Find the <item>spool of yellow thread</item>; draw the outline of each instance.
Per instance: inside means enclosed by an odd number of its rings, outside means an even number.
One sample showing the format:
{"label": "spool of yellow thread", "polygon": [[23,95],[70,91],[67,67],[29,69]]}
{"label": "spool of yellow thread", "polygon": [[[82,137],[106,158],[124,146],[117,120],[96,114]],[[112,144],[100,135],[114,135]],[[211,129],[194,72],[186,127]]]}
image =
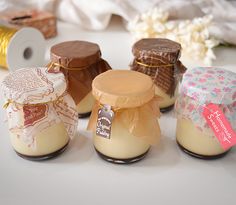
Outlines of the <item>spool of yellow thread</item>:
{"label": "spool of yellow thread", "polygon": [[23,28],[19,30],[12,28],[6,26],[0,25],[0,67],[7,68],[11,71],[13,71],[23,67],[37,66],[41,66],[45,64],[44,60],[45,52],[45,40],[42,34],[36,29],[27,27],[28,28]]}

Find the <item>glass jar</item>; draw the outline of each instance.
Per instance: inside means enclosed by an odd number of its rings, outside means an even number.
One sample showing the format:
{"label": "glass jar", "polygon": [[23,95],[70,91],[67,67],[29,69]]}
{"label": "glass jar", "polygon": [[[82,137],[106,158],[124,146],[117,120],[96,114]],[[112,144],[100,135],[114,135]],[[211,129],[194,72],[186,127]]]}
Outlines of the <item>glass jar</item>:
{"label": "glass jar", "polygon": [[10,135],[12,145],[17,154],[22,157],[31,160],[42,160],[54,157],[63,152],[66,148],[70,140],[76,131],[78,118],[74,101],[66,91],[67,88],[65,79],[63,73],[48,73],[47,68],[27,68],[25,69],[21,69],[11,73],[3,80],[1,86],[6,103],[4,106],[6,109]]}
{"label": "glass jar", "polygon": [[111,69],[107,62],[101,58],[101,53],[100,49],[98,45],[94,43],[83,41],[67,41],[55,45],[51,47],[51,62],[49,65],[50,69],[61,70],[65,75],[68,82],[68,91],[74,100],[77,106],[77,110],[80,118],[87,117],[90,115],[94,102],[95,101],[91,93],[92,86],[91,88],[92,81],[96,76],[105,71]]}
{"label": "glass jar", "polygon": [[[214,159],[225,155],[229,149],[224,149],[214,131],[205,117],[205,110],[210,110],[211,114],[215,114],[212,108],[212,105],[221,111],[228,121],[235,134],[236,126],[236,74],[219,68],[198,67],[187,71],[184,76],[180,90],[180,94],[176,102],[177,125],[176,134],[177,142],[180,148],[185,152],[193,156],[204,159]],[[212,121],[212,125],[217,126],[216,122]]]}
{"label": "glass jar", "polygon": [[132,51],[135,58],[131,65],[131,69],[145,74],[150,76],[155,84],[155,91],[156,95],[162,97],[162,99],[159,104],[161,112],[166,112],[172,109],[174,105],[176,98],[178,89],[178,85],[181,78],[186,69],[179,60],[181,52],[181,45],[173,41],[167,39],[155,38],[148,38],[146,39],[142,39],[137,42],[133,45]]}
{"label": "glass jar", "polygon": [[89,122],[88,129],[93,131],[94,138],[94,145],[97,152],[102,158],[110,162],[121,164],[133,163],[144,158],[148,151],[151,145],[157,143],[160,135],[160,130],[157,117],[159,117],[159,109],[158,104],[159,98],[155,97],[155,93],[154,86],[150,77],[138,72],[126,70],[112,70],[99,75],[94,80],[92,86],[93,87],[92,91],[93,95],[97,101],[93,109]]}

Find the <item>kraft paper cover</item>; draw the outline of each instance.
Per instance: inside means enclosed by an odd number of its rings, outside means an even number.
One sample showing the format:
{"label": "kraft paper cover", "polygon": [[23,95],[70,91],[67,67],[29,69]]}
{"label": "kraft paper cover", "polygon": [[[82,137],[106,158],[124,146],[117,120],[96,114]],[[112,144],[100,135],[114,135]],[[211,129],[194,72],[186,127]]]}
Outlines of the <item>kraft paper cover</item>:
{"label": "kraft paper cover", "polygon": [[[160,99],[159,97],[154,97],[153,99],[143,105],[139,107],[123,109],[115,108],[113,109],[115,113],[114,119],[115,118],[122,123],[125,128],[133,135],[137,137],[142,138],[150,144],[155,144],[159,141],[160,137],[160,129],[157,117],[161,117],[160,116],[159,106],[158,103]],[[92,111],[87,129],[92,131],[96,134],[96,126],[98,110],[101,108],[101,104],[97,101],[97,102],[94,106]]]}
{"label": "kraft paper cover", "polygon": [[125,108],[129,108],[138,107],[148,102],[153,98],[155,94],[155,90],[154,85],[150,77],[139,72],[127,70],[111,70],[101,74],[95,78],[92,84],[92,88],[93,88],[92,92],[94,97],[102,104],[108,104],[113,107]]}

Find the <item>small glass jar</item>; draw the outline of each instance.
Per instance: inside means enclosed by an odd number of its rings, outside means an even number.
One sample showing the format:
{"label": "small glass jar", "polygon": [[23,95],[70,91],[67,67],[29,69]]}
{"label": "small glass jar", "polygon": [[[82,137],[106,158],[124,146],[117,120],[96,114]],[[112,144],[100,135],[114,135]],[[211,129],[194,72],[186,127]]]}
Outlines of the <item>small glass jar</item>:
{"label": "small glass jar", "polygon": [[175,108],[177,116],[177,123],[176,136],[179,147],[185,152],[195,157],[206,159],[214,159],[225,155],[228,151],[223,148],[211,127],[204,116],[204,110],[207,109],[211,110],[209,105],[216,105],[224,114],[235,133],[236,127],[236,74],[232,72],[217,68],[198,67],[187,71],[184,76],[180,90],[180,94],[176,102]]}
{"label": "small glass jar", "polygon": [[142,39],[137,42],[133,45],[132,51],[135,58],[131,65],[131,69],[136,71],[141,72],[151,77],[155,84],[155,91],[156,95],[162,97],[162,99],[159,104],[161,112],[166,112],[173,109],[177,94],[179,81],[186,69],[179,60],[181,52],[181,45],[173,41],[167,39],[155,38],[148,38],[146,39]]}
{"label": "small glass jar", "polygon": [[48,73],[47,68],[27,68],[25,69],[21,69],[11,73],[3,80],[1,86],[6,103],[4,106],[6,109],[10,135],[12,145],[17,154],[22,157],[31,160],[42,160],[52,158],[63,152],[66,148],[70,140],[76,131],[78,118],[74,101],[66,91],[67,87],[65,78],[63,73]]}
{"label": "small glass jar", "polygon": [[126,164],[138,161],[144,158],[148,151],[151,145],[157,143],[160,135],[160,130],[157,117],[160,115],[158,104],[159,98],[155,97],[155,93],[154,86],[150,77],[138,72],[126,70],[112,70],[99,75],[94,80],[92,85],[93,89],[92,91],[93,95],[97,101],[93,109],[89,122],[88,129],[93,131],[94,135],[94,145],[97,152],[102,158],[110,162],[121,164]]}
{"label": "small glass jar", "polygon": [[88,117],[90,115],[93,105],[95,101],[91,93],[92,86],[91,88],[92,81],[95,77],[101,73],[111,69],[109,65],[106,61],[101,58],[101,53],[100,49],[98,45],[94,43],[83,41],[67,41],[55,45],[51,47],[51,62],[49,65],[51,69],[61,70],[65,75],[68,82],[68,91],[74,100],[77,106],[77,110],[80,118]]}

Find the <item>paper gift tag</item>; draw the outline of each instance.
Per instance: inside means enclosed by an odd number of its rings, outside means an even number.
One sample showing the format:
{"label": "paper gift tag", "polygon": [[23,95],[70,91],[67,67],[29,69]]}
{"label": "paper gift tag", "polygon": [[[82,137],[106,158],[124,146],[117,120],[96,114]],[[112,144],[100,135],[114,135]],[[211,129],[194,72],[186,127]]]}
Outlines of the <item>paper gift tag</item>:
{"label": "paper gift tag", "polygon": [[229,121],[226,118],[224,114],[220,108],[215,104],[212,104],[212,103],[205,106],[202,114],[206,120],[209,126],[213,131],[218,140],[223,148],[223,149],[227,150],[228,149],[236,144],[236,134],[234,130],[232,128]]}
{"label": "paper gift tag", "polygon": [[39,121],[47,116],[48,109],[48,105],[47,104],[43,104],[41,105],[33,105],[35,106],[29,105],[25,105],[23,106],[24,120],[24,126],[31,126],[35,125],[35,123],[39,122]]}
{"label": "paper gift tag", "polygon": [[109,139],[110,139],[111,131],[112,121],[114,116],[114,112],[113,111],[109,105],[105,105],[100,109],[98,111],[98,115],[96,127],[96,135]]}

